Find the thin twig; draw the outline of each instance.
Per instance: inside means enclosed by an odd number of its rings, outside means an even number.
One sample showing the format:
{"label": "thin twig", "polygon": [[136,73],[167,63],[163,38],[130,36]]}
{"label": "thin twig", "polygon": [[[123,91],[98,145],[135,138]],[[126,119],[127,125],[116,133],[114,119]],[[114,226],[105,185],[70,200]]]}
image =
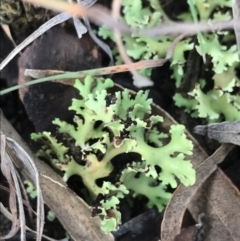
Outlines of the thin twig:
{"label": "thin twig", "polygon": [[37,240],[40,241],[42,236],[44,223],[44,203],[40,186],[39,177],[39,172],[34,162],[24,149],[19,145],[16,141],[9,137],[7,137],[7,139],[8,143],[12,150],[11,153],[14,153],[19,156],[19,157],[23,163],[24,167],[28,170],[31,176],[38,195],[37,196],[37,231],[38,235],[37,236]]}
{"label": "thin twig", "polygon": [[[33,212],[36,216],[37,214],[32,208],[28,201],[23,199],[23,203],[27,208],[31,210],[31,212]],[[0,184],[0,189],[1,189],[5,191],[10,193],[10,189]],[[14,188],[15,192],[16,192],[16,191]]]}
{"label": "thin twig", "polygon": [[[25,69],[25,76],[29,76],[33,78],[38,78],[38,79],[15,86],[9,88],[2,91],[0,91],[0,95],[3,95],[15,90],[32,85],[42,83],[48,81],[53,81],[65,84],[72,85],[75,83],[75,78],[84,78],[88,75],[95,76],[99,76],[129,71],[128,65],[124,64],[123,65],[113,66],[112,67],[100,68],[92,70],[87,70],[75,72],[67,72],[55,70],[39,70]],[[185,37],[183,33],[175,39],[169,48],[166,55],[165,59],[147,60],[140,61],[132,64],[135,69],[140,69],[157,67],[161,66],[171,58],[176,45],[181,39]]]}
{"label": "thin twig", "polygon": [[129,34],[134,33],[135,36],[140,35],[155,37],[158,36],[163,36],[171,34],[180,34],[182,33],[191,35],[195,34],[199,32],[214,31],[230,29],[235,28],[235,31],[239,31],[240,19],[239,17],[232,20],[220,22],[211,23],[211,25],[208,23],[177,23],[165,24],[152,28],[148,29],[144,29],[140,31],[134,31],[127,25],[122,23],[115,20],[111,17],[111,12],[105,8],[99,5],[93,6],[89,9],[86,8],[77,4],[69,4],[69,3],[56,0],[51,0],[47,1],[43,0],[24,0],[28,2],[37,4],[44,7],[59,11],[64,11],[69,13],[62,13],[54,17],[51,22],[47,22],[41,27],[30,36],[26,39],[15,49],[10,54],[0,65],[0,70],[2,70],[11,59],[24,48],[35,39],[42,35],[46,30],[68,19],[74,15],[81,17],[85,16],[94,22],[98,25],[103,25],[111,29],[116,29],[123,33]]}
{"label": "thin twig", "polygon": [[1,239],[7,239],[12,237],[18,232],[20,225],[20,223],[18,219],[17,218],[17,213],[16,194],[14,188],[14,182],[11,175],[11,168],[9,167],[9,163],[7,159],[6,146],[6,137],[2,131],[0,136],[1,138],[0,142],[1,144],[1,170],[3,174],[7,180],[8,183],[10,188],[9,202],[9,206],[12,217],[12,223],[11,230],[5,236],[1,237],[0,238]]}
{"label": "thin twig", "polygon": [[1,239],[8,239],[13,237],[18,231],[20,226],[20,222],[17,217],[17,214],[16,193],[14,189],[15,184],[13,178],[11,171],[12,171],[10,165],[9,161],[9,157],[6,151],[6,137],[2,132],[1,134],[1,170],[3,174],[7,180],[10,188],[9,205],[10,210],[13,218],[12,222],[12,226],[10,231],[5,236],[1,237],[0,238]]}
{"label": "thin twig", "polygon": [[[81,38],[83,34],[87,32],[87,30],[85,26],[81,23],[81,21],[74,16],[66,12],[64,12],[55,16],[42,25],[28,37],[21,43],[17,46],[15,48],[3,61],[0,65],[0,70],[2,70],[19,52],[39,37],[44,33],[53,27],[73,17],[75,27],[79,38]],[[87,8],[93,5],[97,0],[84,0],[82,1],[78,1],[80,5],[81,5]]]}
{"label": "thin twig", "polygon": [[54,26],[55,26],[67,20],[72,17],[69,13],[61,13],[56,16],[52,18],[35,31],[14,49],[3,61],[0,65],[0,70],[2,70],[18,53],[40,36],[48,30]]}
{"label": "thin twig", "polygon": [[[154,84],[151,80],[144,76],[138,73],[134,67],[133,63],[129,56],[127,55],[121,36],[121,32],[116,28],[114,28],[114,35],[118,49],[119,53],[123,60],[127,65],[129,69],[130,72],[132,73],[134,81],[134,85],[138,87],[151,86]],[[122,0],[114,0],[112,4],[112,16],[115,21],[118,21],[120,16],[120,14],[121,4]]]}
{"label": "thin twig", "polygon": [[[51,210],[55,213],[59,220],[72,238],[76,240],[93,241],[91,240],[100,241],[113,241],[113,236],[110,234],[105,234],[100,228],[100,220],[98,217],[94,218],[94,219],[90,217],[90,213],[89,206],[80,198],[72,191],[68,188],[59,175],[54,172],[51,168],[34,156],[31,152],[29,148],[22,140],[0,111],[1,130],[3,134],[12,139],[16,141],[27,153],[34,162],[38,169],[40,174],[39,177],[44,200]],[[29,171],[24,166],[21,159],[17,158],[13,160],[16,167],[21,169],[24,176],[31,181],[34,182]],[[64,202],[67,198],[68,202]]]}
{"label": "thin twig", "polygon": [[[8,144],[6,141],[6,150],[7,148],[6,157],[6,161],[7,161],[11,171],[11,173],[14,183],[16,191],[18,204],[19,214],[20,227],[21,235],[21,241],[25,241],[26,239],[26,227],[25,229],[26,224],[25,215],[23,207],[23,201],[21,191],[19,184],[19,181],[17,175],[17,171],[14,166],[12,162],[12,159],[9,154],[10,154],[8,150]],[[37,240],[41,241],[38,239],[37,239]]]}
{"label": "thin twig", "polygon": [[[26,188],[25,188],[21,178],[18,172],[17,171],[17,175],[20,185],[24,199],[23,200],[23,205],[24,203],[27,208],[28,212],[28,213],[31,223],[33,223],[33,217],[32,213],[34,212],[37,215],[33,210],[31,207],[29,200],[29,195],[27,193]],[[27,202],[27,206],[26,204]]]}
{"label": "thin twig", "polygon": [[96,4],[88,9],[85,8],[76,4],[68,4],[67,2],[55,0],[51,0],[47,1],[43,0],[23,0],[31,3],[40,5],[40,6],[57,11],[62,12],[64,11],[77,16],[82,17],[82,15],[87,15],[88,19],[92,21],[96,24],[101,26],[102,25],[110,29],[117,28],[121,33],[130,34],[134,33],[134,36],[142,35],[151,37],[162,36],[173,34],[178,34],[185,33],[191,35],[201,32],[214,31],[232,29],[235,23],[236,28],[240,30],[240,18],[232,20],[226,21],[220,21],[209,24],[208,22],[202,23],[194,23],[190,22],[186,23],[180,23],[164,24],[151,28],[138,31],[134,31],[128,26],[120,22],[115,21],[111,16],[111,11],[104,7],[100,5]]}

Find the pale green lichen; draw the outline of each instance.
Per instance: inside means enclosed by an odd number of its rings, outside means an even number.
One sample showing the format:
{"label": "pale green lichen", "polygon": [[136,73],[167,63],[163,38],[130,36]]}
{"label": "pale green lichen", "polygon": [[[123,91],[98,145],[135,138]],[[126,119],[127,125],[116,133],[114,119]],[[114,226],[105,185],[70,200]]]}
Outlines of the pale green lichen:
{"label": "pale green lichen", "polygon": [[[210,58],[215,74],[213,78],[215,80],[213,88],[208,91],[203,92],[202,88],[197,84],[195,89],[190,93],[183,94],[189,94],[188,98],[183,97],[182,93],[176,93],[174,97],[175,104],[180,107],[184,107],[187,113],[191,113],[192,117],[206,118],[210,122],[225,120],[236,120],[240,119],[240,110],[239,105],[240,93],[239,85],[240,81],[234,72],[236,68],[240,68],[238,52],[236,44],[229,46],[229,39],[235,37],[227,31],[218,31],[210,33],[197,34],[198,43],[194,44],[190,37],[178,43],[170,60],[171,66],[173,73],[171,77],[175,80],[177,91],[181,86],[183,77],[185,73],[184,69],[186,61],[185,54],[190,50],[195,48],[201,56]],[[133,29],[141,29],[156,26],[169,21],[158,0],[147,0],[143,6],[143,0],[138,0],[134,1],[128,0],[122,0],[122,10],[121,21],[127,24]],[[132,36],[122,36],[124,44],[127,54],[135,60],[154,59],[164,58],[168,49],[176,36],[164,36],[153,38],[142,36],[135,36],[133,33]],[[208,22],[210,26],[214,21],[226,21],[232,18],[232,0],[192,0],[187,3],[193,3],[199,22]],[[218,81],[226,76],[230,77],[230,74],[232,77],[229,81],[237,87],[239,91],[226,91],[219,87]],[[104,38],[115,39],[111,31],[101,27],[98,34]],[[190,11],[182,13],[177,17],[184,21],[193,21],[193,15]],[[150,77],[152,73],[152,69],[144,69],[139,71],[142,74]],[[117,64],[121,62],[117,49],[115,51]],[[230,109],[231,111],[222,110],[219,106],[223,106]],[[199,79],[199,83],[203,80]]]}
{"label": "pale green lichen", "polygon": [[37,191],[35,187],[34,186],[31,181],[27,180],[25,180],[24,182],[25,186],[26,184],[27,186],[26,190],[28,194],[29,194],[32,199],[36,198],[37,196]]}
{"label": "pale green lichen", "polygon": [[51,211],[48,211],[47,215],[47,219],[52,222],[53,221],[55,220],[56,216],[56,215],[53,211],[49,210]]}
{"label": "pale green lichen", "polygon": [[[148,0],[149,6],[143,8],[142,0],[138,0],[134,1],[130,0],[123,0],[122,3],[123,9],[123,13],[120,19],[127,24],[133,29],[140,29],[152,27],[162,24],[163,18],[166,22],[167,17],[162,9],[160,4],[158,0]],[[132,36],[123,36],[124,46],[126,50],[127,54],[135,60],[157,59],[161,58],[165,58],[167,51],[171,45],[175,37],[175,36],[166,36],[151,38],[153,37],[141,36],[135,36],[133,33]],[[191,43],[191,39],[187,39],[182,41],[176,46],[172,59],[172,65],[181,67],[185,63],[184,52],[193,49],[193,43]],[[105,39],[109,38],[114,41],[113,33],[104,27],[100,27],[98,33],[101,37]],[[140,73],[150,77],[152,72],[151,68],[147,69],[143,69],[139,71]],[[119,56],[118,51],[115,50],[117,60],[116,63],[117,64],[123,63]]]}
{"label": "pale green lichen", "polygon": [[[240,67],[238,52],[236,44],[229,47],[229,32],[225,31],[224,32],[220,32],[208,34],[203,34],[203,38],[201,40],[201,46],[196,45],[196,49],[200,55],[207,55],[211,57],[211,61],[213,65],[213,70],[215,74],[213,77],[214,83],[213,88],[207,91],[203,91],[200,83],[204,80],[199,79],[199,83],[195,87],[189,94],[189,98],[183,97],[179,92],[174,95],[175,104],[180,107],[184,107],[186,112],[191,113],[191,117],[196,117],[205,118],[208,122],[231,121],[240,120],[240,90],[240,81],[236,74],[236,69]],[[209,24],[215,21],[223,21],[231,19],[231,14],[232,2],[228,0],[215,1],[199,0],[194,1],[197,10],[200,17],[200,21],[204,20],[209,22]],[[181,87],[181,76],[183,76],[183,72],[175,70],[173,76],[176,80],[177,87]],[[190,18],[189,12],[185,14],[182,19]],[[178,68],[176,65],[175,69]]]}
{"label": "pale green lichen", "polygon": [[[72,175],[79,175],[93,200],[102,195],[97,208],[102,221],[102,229],[108,232],[114,230],[121,222],[121,214],[118,209],[119,202],[127,195],[143,195],[147,197],[149,207],[155,206],[161,211],[172,195],[166,192],[167,184],[176,189],[177,179],[185,185],[192,185],[195,181],[195,172],[189,160],[185,160],[185,155],[191,155],[193,146],[190,140],[186,138],[183,125],[172,125],[170,131],[170,135],[159,131],[159,127],[164,119],[160,116],[151,115],[152,109],[152,100],[148,98],[148,92],[139,91],[136,95],[131,95],[129,90],[125,89],[112,94],[108,93],[107,89],[113,86],[113,82],[109,79],[98,78],[95,82],[89,75],[83,83],[77,80],[75,86],[79,91],[81,99],[73,99],[72,104],[69,109],[75,111],[74,125],[58,119],[52,121],[57,127],[57,135],[46,132],[32,134],[32,139],[44,143],[38,154],[48,160],[56,168],[64,172],[63,178],[66,182]],[[129,161],[123,170],[119,170],[118,178],[112,181],[103,179],[110,177],[112,172],[117,170],[111,160],[124,153],[136,153],[140,156]],[[69,142],[74,143],[74,151],[72,146],[66,146]],[[103,180],[102,186],[96,181]],[[77,149],[78,154],[74,153]]]}

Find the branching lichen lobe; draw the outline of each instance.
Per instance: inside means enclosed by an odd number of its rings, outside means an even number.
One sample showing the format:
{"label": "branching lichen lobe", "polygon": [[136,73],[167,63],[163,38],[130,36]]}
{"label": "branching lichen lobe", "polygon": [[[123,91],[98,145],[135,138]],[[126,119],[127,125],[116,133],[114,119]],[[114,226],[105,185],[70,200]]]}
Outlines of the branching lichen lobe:
{"label": "branching lichen lobe", "polygon": [[[73,99],[69,109],[75,111],[76,115],[74,119],[75,125],[56,119],[52,123],[58,126],[58,134],[54,136],[47,132],[32,134],[32,138],[37,141],[44,140],[44,145],[37,154],[47,159],[56,167],[64,172],[63,180],[67,181],[72,175],[79,175],[90,194],[92,200],[97,200],[93,213],[97,211],[102,220],[102,229],[109,232],[117,228],[121,221],[121,214],[118,210],[118,206],[122,198],[129,194],[133,196],[142,195],[148,197],[148,207],[156,206],[161,211],[172,195],[164,190],[170,184],[174,189],[177,185],[176,177],[185,185],[192,185],[195,181],[195,172],[190,162],[185,160],[185,154],[191,155],[193,146],[191,141],[187,139],[184,133],[184,125],[173,125],[170,130],[170,135],[158,131],[157,127],[164,119],[160,116],[151,115],[152,100],[148,98],[148,92],[139,91],[136,95],[131,95],[128,89],[109,95],[107,89],[113,87],[113,82],[109,79],[100,78],[95,81],[89,75],[82,83],[77,79],[75,85],[83,99]],[[115,159],[122,154],[129,155],[129,160],[123,165],[122,159]],[[162,140],[169,136],[170,142],[164,145]],[[116,161],[122,162],[120,166],[116,165]],[[115,178],[108,178],[115,172]],[[65,140],[58,139],[61,135]],[[102,180],[100,185],[98,180]],[[134,153],[139,155],[130,155]]]}

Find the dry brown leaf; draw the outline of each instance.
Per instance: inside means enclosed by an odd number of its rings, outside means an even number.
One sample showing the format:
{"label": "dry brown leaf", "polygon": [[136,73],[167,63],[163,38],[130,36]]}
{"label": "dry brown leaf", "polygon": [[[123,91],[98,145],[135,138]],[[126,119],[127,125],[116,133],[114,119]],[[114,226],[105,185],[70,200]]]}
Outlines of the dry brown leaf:
{"label": "dry brown leaf", "polygon": [[206,237],[205,241],[240,241],[240,197],[239,192],[226,175],[219,169],[207,180],[197,194],[192,200],[188,208],[192,215],[196,217],[197,214],[203,212],[206,214],[207,225],[206,232]]}
{"label": "dry brown leaf", "polygon": [[[2,113],[0,113],[1,119],[1,129],[2,133],[8,137],[13,139],[22,146],[22,147],[35,162],[40,174],[40,184],[45,202],[56,215],[65,228],[69,233],[74,240],[85,241],[113,241],[113,236],[110,234],[105,234],[100,228],[100,218],[94,218],[94,219],[90,217],[90,209],[81,198],[77,197],[75,193],[67,188],[66,184],[62,181],[61,177],[56,174],[53,170],[41,161],[36,158],[32,153],[28,146],[23,142],[21,138],[5,118]],[[21,169],[23,175],[29,180],[33,181],[28,171],[24,169],[21,161],[17,158],[13,160],[16,167]]]}
{"label": "dry brown leaf", "polygon": [[[12,225],[11,229],[8,234],[7,234],[2,237],[1,238],[0,236],[1,240],[8,239],[14,236],[18,231],[20,227],[20,221],[19,223],[17,212],[18,214],[17,208],[16,197],[16,193],[14,187],[15,187],[15,183],[12,177],[12,170],[10,165],[11,159],[9,162],[9,156],[7,155],[6,148],[6,139],[5,135],[1,132],[1,136],[0,134],[1,140],[1,170],[7,181],[9,185],[10,190],[9,201],[9,206],[11,214],[12,220],[11,218],[12,224]],[[2,213],[4,213],[4,206],[1,210]],[[10,215],[6,215],[7,218]]]}
{"label": "dry brown leaf", "polygon": [[236,145],[240,145],[240,121],[237,121],[233,122],[225,122],[212,124],[206,125],[201,125],[197,126],[194,128],[194,132],[198,134],[207,136],[208,138],[216,140],[220,142],[227,143],[232,143]]}
{"label": "dry brown leaf", "polygon": [[191,226],[187,228],[183,228],[180,234],[177,235],[174,239],[174,241],[193,241],[195,235],[196,229],[196,227],[195,226]]}
{"label": "dry brown leaf", "polygon": [[197,167],[196,172],[196,182],[194,185],[187,187],[180,185],[174,193],[172,198],[169,203],[165,211],[163,220],[161,228],[161,235],[162,241],[173,241],[176,235],[178,235],[181,231],[182,220],[188,205],[192,199],[199,189],[207,179],[217,168],[217,164],[221,162],[233,147],[233,145],[229,144],[223,144],[214,154],[205,160],[202,164]]}
{"label": "dry brown leaf", "polygon": [[[55,175],[51,171],[51,174],[44,175],[42,179],[46,181],[45,176],[49,177],[48,189],[43,191],[44,198],[47,204],[52,203],[53,207],[49,207],[58,215],[57,209],[56,207],[60,206],[61,202],[65,202],[67,198],[64,194],[65,199],[60,199],[60,193],[64,191],[60,189],[65,186],[60,177]],[[75,212],[81,212],[81,214],[78,220],[82,218],[86,215],[85,219],[87,219],[87,215],[86,211],[82,206],[82,211],[77,211],[79,204],[77,204],[72,204],[67,207],[63,206],[63,210],[61,213],[60,220],[67,229],[69,231],[70,222],[64,223],[64,221],[72,219],[67,216],[68,211],[69,211],[69,215],[73,214],[74,210],[70,207],[76,207]],[[164,118],[164,122],[163,122],[160,127],[168,131],[171,125],[178,124],[169,114],[159,107],[153,104],[153,115],[160,115]],[[195,139],[186,131],[186,135],[193,141],[194,145],[194,163],[193,163],[195,167],[199,165],[203,160],[207,158],[207,154],[203,151]],[[113,92],[119,90],[120,86],[116,85],[112,90]],[[74,200],[68,200],[68,204],[76,201],[76,195]],[[75,231],[73,229],[73,234],[79,228],[76,227]],[[43,167],[39,167],[40,173]],[[56,198],[52,198],[53,192]],[[80,222],[75,220],[75,224]],[[38,160],[36,165],[39,165]],[[54,182],[52,180],[58,180]],[[68,198],[72,196],[70,194]],[[190,157],[186,158],[189,159]],[[69,208],[70,210],[66,209]],[[84,222],[83,225],[84,227]]]}
{"label": "dry brown leaf", "polygon": [[[201,162],[207,158],[207,155],[202,149],[192,136],[186,131],[187,136],[193,141],[194,145],[194,149],[193,153],[194,153],[192,157],[191,157],[193,161],[193,165],[195,168],[199,166]],[[152,106],[154,106],[153,110],[153,114],[160,115],[164,118],[164,121],[162,127],[163,129],[167,129],[167,131],[172,124],[177,124],[177,122],[167,113],[159,107],[155,105]],[[58,181],[56,181],[56,185],[58,185],[54,187],[54,185],[51,190],[52,190],[53,193],[57,188],[58,187],[59,189],[59,185]],[[55,200],[56,201],[52,204],[56,206],[58,202]],[[47,203],[50,202],[51,197],[52,196],[48,196],[49,199]],[[181,211],[184,213],[185,211],[185,206]],[[119,87],[117,87],[112,88],[116,91],[116,88],[119,90]],[[180,229],[182,220],[180,217]],[[183,203],[187,202],[185,201],[187,200],[183,199]],[[55,178],[49,178],[52,180],[54,179],[55,181]],[[51,187],[53,184],[54,183],[51,183]],[[218,160],[214,160],[217,162],[218,162]],[[54,200],[51,200],[52,203],[53,201]],[[204,175],[204,173],[201,174]],[[72,202],[71,199],[70,202]],[[62,219],[64,219],[63,216]],[[174,239],[170,240],[172,241]],[[58,179],[59,181],[59,176]],[[51,191],[49,194],[50,195]],[[61,203],[61,200],[59,200],[60,201]],[[82,212],[85,213],[87,212]]]}
{"label": "dry brown leaf", "polygon": [[[7,154],[9,155],[10,165],[12,165],[13,169],[15,170],[13,163],[17,162],[16,161],[21,163],[22,168],[23,168],[28,172],[35,187],[38,195],[37,196],[37,216],[36,220],[37,232],[36,241],[41,241],[42,240],[42,236],[44,224],[44,203],[41,190],[40,188],[39,177],[39,173],[33,160],[17,142],[13,139],[9,137],[6,137],[6,146]],[[23,203],[22,196],[20,190],[20,188],[15,183],[17,193],[17,197],[19,201],[20,217],[21,230],[23,230],[22,232],[26,233],[25,226],[25,215],[23,209]],[[18,174],[19,183],[21,183],[21,179]]]}

